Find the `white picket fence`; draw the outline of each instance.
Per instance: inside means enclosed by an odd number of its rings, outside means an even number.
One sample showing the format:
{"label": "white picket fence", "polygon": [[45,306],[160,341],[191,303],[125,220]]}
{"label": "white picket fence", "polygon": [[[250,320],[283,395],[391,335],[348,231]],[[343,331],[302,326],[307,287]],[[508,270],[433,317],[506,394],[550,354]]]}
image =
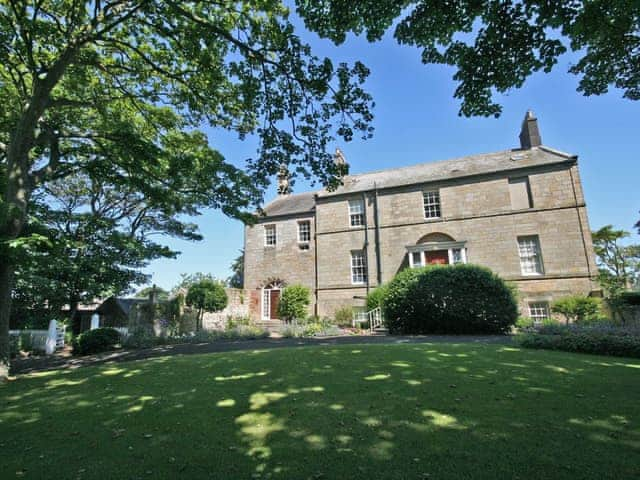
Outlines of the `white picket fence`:
{"label": "white picket fence", "polygon": [[49,324],[48,330],[37,330],[33,329],[17,330],[10,330],[9,334],[13,336],[20,336],[29,335],[31,346],[32,344],[34,350],[40,351],[49,354],[54,353],[56,349],[62,349],[65,345],[65,338],[66,326],[52,319]]}

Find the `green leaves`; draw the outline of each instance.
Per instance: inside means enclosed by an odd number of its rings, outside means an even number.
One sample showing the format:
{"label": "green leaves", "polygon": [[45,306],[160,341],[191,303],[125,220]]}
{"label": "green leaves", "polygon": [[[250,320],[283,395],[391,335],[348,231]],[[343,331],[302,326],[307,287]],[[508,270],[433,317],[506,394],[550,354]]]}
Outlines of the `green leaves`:
{"label": "green leaves", "polygon": [[222,282],[206,279],[204,279],[190,286],[185,300],[186,304],[196,308],[201,311],[217,312],[224,309],[227,305],[228,299]]}
{"label": "green leaves", "polygon": [[306,319],[311,299],[310,300],[311,293],[310,289],[302,285],[290,285],[283,290],[278,305],[278,314],[281,318],[289,321],[296,320],[302,320]]}
{"label": "green leaves", "polygon": [[395,23],[394,36],[398,43],[421,48],[423,62],[449,65],[456,68],[454,78],[459,84],[453,96],[461,100],[460,114],[466,116],[499,116],[503,108],[494,101],[495,94],[521,87],[529,76],[538,71],[548,72],[556,65],[559,57],[570,48],[581,57],[568,71],[581,76],[578,90],[586,95],[603,94],[612,84],[624,91],[624,97],[634,100],[640,99],[640,63],[637,58],[640,47],[640,4],[635,0],[563,1],[488,1],[466,0],[451,2],[428,0],[405,0],[393,2],[370,0],[351,2],[344,0],[296,0],[297,9],[308,28],[337,43],[343,43],[348,32],[359,34],[365,33],[369,41],[379,40]]}

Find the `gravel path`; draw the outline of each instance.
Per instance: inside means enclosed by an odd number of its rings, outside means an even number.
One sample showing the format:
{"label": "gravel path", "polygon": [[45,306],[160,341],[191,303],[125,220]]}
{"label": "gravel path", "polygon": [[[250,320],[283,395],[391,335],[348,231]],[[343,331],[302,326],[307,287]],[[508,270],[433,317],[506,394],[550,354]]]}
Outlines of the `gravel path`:
{"label": "gravel path", "polygon": [[68,349],[51,356],[45,356],[22,358],[14,360],[10,371],[14,375],[58,369],[70,369],[111,362],[131,361],[164,356],[196,354],[291,347],[299,347],[319,345],[325,346],[342,345],[381,344],[446,343],[473,343],[496,344],[511,344],[514,340],[509,336],[401,336],[379,335],[363,335],[317,338],[273,338],[254,340],[242,340],[236,341],[222,340],[210,343],[165,345],[147,349],[131,350],[118,350],[90,356],[74,357]]}

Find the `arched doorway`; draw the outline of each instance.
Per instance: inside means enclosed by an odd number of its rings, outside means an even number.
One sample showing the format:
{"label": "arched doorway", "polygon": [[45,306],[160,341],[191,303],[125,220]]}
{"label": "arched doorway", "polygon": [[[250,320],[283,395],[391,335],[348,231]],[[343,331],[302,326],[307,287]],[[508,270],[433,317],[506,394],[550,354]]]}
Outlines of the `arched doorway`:
{"label": "arched doorway", "polygon": [[270,280],[262,287],[262,299],[261,318],[266,321],[279,319],[278,311],[278,307],[282,289],[285,287],[285,283],[280,280],[276,279],[274,280]]}
{"label": "arched doorway", "polygon": [[454,264],[467,262],[466,242],[462,241],[457,241],[452,237],[444,233],[436,232],[425,235],[419,239],[416,245],[407,247],[410,268],[419,267],[434,264]]}

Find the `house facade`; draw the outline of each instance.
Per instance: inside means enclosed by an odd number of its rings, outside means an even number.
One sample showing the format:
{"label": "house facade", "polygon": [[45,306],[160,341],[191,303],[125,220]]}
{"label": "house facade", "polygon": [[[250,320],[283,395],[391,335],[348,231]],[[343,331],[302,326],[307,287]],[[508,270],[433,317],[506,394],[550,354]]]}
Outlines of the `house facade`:
{"label": "house facade", "polygon": [[536,117],[529,111],[523,121],[520,137],[520,148],[349,176],[337,190],[288,194],[284,185],[278,198],[266,206],[257,223],[245,229],[245,288],[249,292],[251,317],[257,321],[278,321],[277,308],[281,289],[290,284],[303,284],[313,291],[312,312],[320,316],[330,316],[342,306],[364,308],[366,295],[378,285],[388,282],[402,269],[436,263],[444,264],[471,263],[486,266],[518,287],[521,314],[539,320],[550,316],[549,306],[553,300],[571,294],[597,294],[595,259],[576,156],[542,145]]}

